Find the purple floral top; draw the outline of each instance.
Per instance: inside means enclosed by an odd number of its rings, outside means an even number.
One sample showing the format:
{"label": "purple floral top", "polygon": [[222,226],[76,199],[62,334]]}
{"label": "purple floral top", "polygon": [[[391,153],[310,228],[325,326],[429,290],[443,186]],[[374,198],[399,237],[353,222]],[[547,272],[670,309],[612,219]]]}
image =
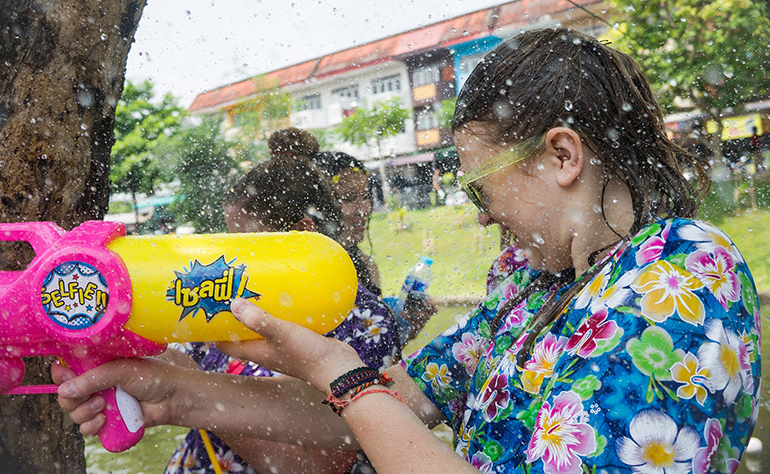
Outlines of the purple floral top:
{"label": "purple floral top", "polygon": [[[369,290],[359,285],[354,307],[341,325],[326,335],[347,343],[355,349],[364,363],[373,368],[382,369],[389,367],[400,359],[400,349],[395,322],[391,311]],[[180,349],[192,357],[202,370],[249,376],[273,377],[282,376],[248,361],[242,361],[231,358],[206,342],[180,345]],[[166,474],[215,474],[210,459],[198,430],[191,430],[173,455],[166,469]],[[251,474],[258,473],[210,431],[208,435],[222,471]]]}
{"label": "purple floral top", "polygon": [[473,312],[402,363],[424,393],[443,411],[455,434],[456,452],[483,473],[570,474],[617,473],[669,474],[684,473],[734,473],[757,420],[759,409],[761,322],[756,289],[744,258],[726,235],[706,222],[684,219],[666,219],[645,227],[626,244],[614,249],[607,265],[570,301],[562,314],[537,337],[537,341],[521,366],[516,359],[529,329],[528,323],[555,288],[535,292],[507,312],[496,332],[490,324],[501,306],[529,285],[538,274],[514,247],[505,251],[493,266],[488,281],[489,295]]}

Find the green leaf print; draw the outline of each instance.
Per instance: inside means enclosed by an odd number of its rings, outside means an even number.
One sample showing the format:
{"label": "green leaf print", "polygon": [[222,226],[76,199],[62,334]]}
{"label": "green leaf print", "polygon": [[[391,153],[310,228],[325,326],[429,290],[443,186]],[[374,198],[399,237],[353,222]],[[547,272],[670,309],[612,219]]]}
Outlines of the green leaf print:
{"label": "green leaf print", "polygon": [[657,234],[661,229],[660,224],[656,223],[648,226],[635,236],[631,239],[631,244],[635,247],[639,245],[651,236]]}
{"label": "green leaf print", "polygon": [[[597,448],[594,452],[589,455],[591,457],[595,457],[601,455],[607,445],[607,438],[603,435],[598,435],[596,438],[596,444]],[[597,432],[594,430],[595,434]]]}
{"label": "green leaf print", "polygon": [[674,254],[669,256],[665,260],[678,267],[684,269],[686,268],[686,262],[687,254],[680,253],[678,254]]}
{"label": "green leaf print", "polygon": [[683,360],[684,351],[680,349],[674,350],[672,338],[665,330],[657,326],[653,326],[644,330],[640,339],[633,338],[629,340],[626,346],[628,352],[632,357],[633,364],[645,375],[652,376],[658,380],[665,381],[671,380],[670,369],[674,364]]}
{"label": "green leaf print", "polygon": [[493,462],[497,461],[504,452],[503,446],[498,442],[494,440],[488,440],[484,446],[483,453],[487,455],[490,459]]}
{"label": "green leaf print", "polygon": [[489,324],[485,321],[482,321],[479,325],[478,329],[480,337],[487,339],[491,339],[491,328]]}
{"label": "green leaf print", "polygon": [[742,289],[742,297],[745,308],[750,315],[754,315],[756,313],[758,306],[757,296],[750,279],[745,273],[739,271],[738,276]]}
{"label": "green leaf print", "polygon": [[537,415],[544,401],[543,397],[538,397],[532,401],[526,411],[519,412],[515,417],[522,422],[530,431],[534,430]]}
{"label": "green leaf print", "polygon": [[738,421],[741,422],[751,417],[752,411],[752,398],[749,394],[745,394],[739,398],[736,404],[736,412],[738,416]]}
{"label": "green leaf print", "polygon": [[577,394],[584,402],[593,396],[594,391],[598,390],[602,385],[601,381],[594,375],[589,375],[578,380],[572,385],[571,390]]}
{"label": "green leaf print", "polygon": [[598,357],[606,353],[612,351],[616,347],[617,347],[624,333],[623,327],[618,327],[617,331],[611,339],[605,339],[595,340],[596,345],[596,349],[592,352],[591,357]]}
{"label": "green leaf print", "polygon": [[512,345],[513,341],[509,335],[504,335],[496,340],[495,348],[494,351],[495,355],[500,356]]}
{"label": "green leaf print", "polygon": [[492,292],[484,301],[484,306],[488,309],[495,309],[498,304],[500,300],[500,295],[496,292]]}

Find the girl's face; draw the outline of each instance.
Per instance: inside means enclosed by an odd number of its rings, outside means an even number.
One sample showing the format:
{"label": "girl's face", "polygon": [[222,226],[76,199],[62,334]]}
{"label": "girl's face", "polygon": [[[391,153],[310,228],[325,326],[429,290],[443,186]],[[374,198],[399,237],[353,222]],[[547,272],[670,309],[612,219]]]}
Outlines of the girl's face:
{"label": "girl's face", "polygon": [[[502,228],[510,230],[515,237],[517,244],[526,254],[533,268],[543,269],[549,266],[546,258],[551,259],[562,252],[550,247],[553,242],[549,234],[550,224],[553,220],[553,210],[559,207],[559,194],[557,189],[551,189],[550,182],[537,167],[538,156],[532,156],[522,162],[498,170],[472,183],[482,196],[486,209],[484,213],[480,212],[478,216],[479,223],[483,225],[499,224]],[[462,171],[470,171],[495,156],[507,150],[505,147],[492,143],[478,126],[473,127],[463,126],[454,136]]]}
{"label": "girl's face", "polygon": [[275,230],[268,227],[261,223],[259,219],[254,216],[244,212],[239,205],[235,205],[231,206],[225,206],[225,217],[228,233],[247,233],[270,232],[275,232]]}
{"label": "girl's face", "polygon": [[357,244],[363,240],[368,220],[373,208],[369,196],[369,184],[367,176],[363,172],[350,169],[345,169],[339,173],[339,180],[334,184],[334,188],[341,201],[341,208],[344,219],[345,228],[340,238],[340,242],[345,248]]}

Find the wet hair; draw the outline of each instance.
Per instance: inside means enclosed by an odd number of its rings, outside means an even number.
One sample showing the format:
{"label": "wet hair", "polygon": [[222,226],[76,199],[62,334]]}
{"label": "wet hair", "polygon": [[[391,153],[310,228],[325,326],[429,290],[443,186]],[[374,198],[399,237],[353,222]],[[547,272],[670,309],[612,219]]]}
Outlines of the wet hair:
{"label": "wet hair", "polygon": [[354,172],[360,172],[367,176],[366,169],[361,161],[354,157],[346,153],[342,152],[331,151],[329,152],[321,152],[310,155],[309,158],[319,169],[331,179],[335,176],[339,176],[340,173],[345,170],[350,170]]}
{"label": "wet hair", "polygon": [[343,217],[339,202],[328,180],[324,178],[319,170],[303,154],[313,147],[303,148],[309,141],[306,136],[313,137],[306,132],[296,129],[289,129],[276,132],[268,139],[271,150],[279,150],[266,161],[258,164],[234,184],[224,197],[224,207],[238,206],[243,213],[255,217],[264,225],[276,231],[288,231],[300,220],[307,217],[313,220],[319,232],[336,240],[343,229]]}
{"label": "wet hair", "polygon": [[[349,154],[341,152],[320,152],[309,156],[310,161],[320,169],[332,183],[336,183],[339,179],[342,172],[346,170],[356,173],[362,173],[368,180],[368,175],[362,162]],[[360,283],[377,296],[381,296],[382,293],[381,288],[372,281],[371,273],[363,254],[356,244],[345,248],[354,264]],[[366,234],[371,249],[372,246],[369,232],[369,225],[367,220]]]}
{"label": "wet hair", "polygon": [[[636,61],[626,54],[612,49],[590,36],[565,28],[531,30],[508,40],[489,53],[472,72],[459,95],[454,117],[453,132],[471,122],[484,128],[497,143],[509,145],[543,133],[554,127],[565,127],[575,130],[603,166],[602,213],[604,217],[604,194],[611,178],[619,179],[629,190],[633,210],[633,223],[627,235],[617,235],[625,239],[662,215],[673,217],[693,217],[710,186],[706,162],[683,150],[667,137],[661,110],[646,79]],[[569,302],[601,269],[595,266],[556,301],[546,302],[532,319],[532,330],[519,354],[520,364],[527,355],[540,331],[557,318]],[[536,291],[566,285],[574,281],[574,270],[555,275],[544,274],[526,290],[508,302],[497,315],[497,323],[509,309]],[[692,185],[684,176],[685,169],[697,178]]]}
{"label": "wet hair", "polygon": [[270,150],[271,156],[275,156],[284,154],[289,155],[296,155],[308,157],[319,151],[319,144],[316,138],[307,131],[292,127],[290,128],[282,129],[275,132],[268,138],[268,146]]}

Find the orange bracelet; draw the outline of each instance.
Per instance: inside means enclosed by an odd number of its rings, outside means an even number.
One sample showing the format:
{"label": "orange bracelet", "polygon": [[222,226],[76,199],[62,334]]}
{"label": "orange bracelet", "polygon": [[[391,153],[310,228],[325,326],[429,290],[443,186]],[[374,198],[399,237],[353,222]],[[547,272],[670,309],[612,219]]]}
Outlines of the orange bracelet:
{"label": "orange bracelet", "polygon": [[362,389],[357,391],[353,396],[347,399],[339,399],[331,395],[324,401],[324,404],[329,404],[332,409],[338,416],[342,416],[342,410],[349,404],[363,396],[370,393],[385,393],[395,398],[405,404],[407,403],[394,391],[387,389],[378,389],[364,390],[372,385],[369,385],[365,387],[359,387]]}

